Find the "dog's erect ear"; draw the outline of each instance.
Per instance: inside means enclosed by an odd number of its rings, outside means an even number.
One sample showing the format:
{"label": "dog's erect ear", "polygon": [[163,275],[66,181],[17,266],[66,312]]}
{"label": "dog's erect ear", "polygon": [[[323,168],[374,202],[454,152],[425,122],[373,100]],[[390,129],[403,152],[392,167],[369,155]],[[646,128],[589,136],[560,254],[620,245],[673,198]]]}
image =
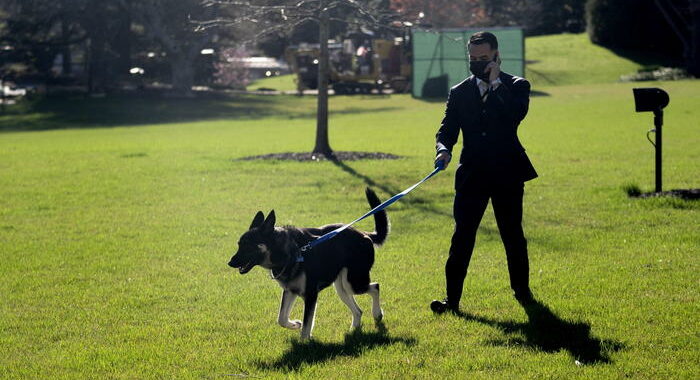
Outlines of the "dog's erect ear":
{"label": "dog's erect ear", "polygon": [[253,220],[249,228],[250,229],[257,228],[255,227],[260,227],[263,223],[265,218],[263,213],[261,212],[263,211],[258,211]]}
{"label": "dog's erect ear", "polygon": [[264,231],[271,231],[274,227],[276,219],[274,210],[271,210],[271,211],[266,218],[261,228]]}

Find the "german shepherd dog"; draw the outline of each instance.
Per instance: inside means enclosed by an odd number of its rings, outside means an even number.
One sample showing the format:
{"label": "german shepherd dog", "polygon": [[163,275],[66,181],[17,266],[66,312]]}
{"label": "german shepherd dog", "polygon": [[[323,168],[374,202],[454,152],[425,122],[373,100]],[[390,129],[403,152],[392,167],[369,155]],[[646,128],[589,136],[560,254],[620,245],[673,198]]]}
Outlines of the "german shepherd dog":
{"label": "german shepherd dog", "polygon": [[[300,248],[319,237],[342,226],[342,224],[333,224],[315,228],[298,228],[291,226],[275,227],[275,214],[273,209],[266,218],[261,211],[256,214],[247,232],[243,233],[238,243],[239,248],[228,264],[243,274],[248,273],[254,266],[258,265],[271,271],[271,275],[283,289],[278,321],[281,326],[290,329],[301,329],[301,340],[311,339],[318,293],[333,283],[338,295],[352,313],[352,328],[359,328],[361,321],[362,311],[355,301],[354,295],[368,293],[372,298],[372,314],[377,324],[383,318],[383,312],[380,306],[379,283],[370,283],[370,271],[374,262],[374,245],[379,246],[385,241],[389,231],[389,221],[385,211],[381,211],[374,214],[376,232],[364,232],[351,227],[343,231],[333,238],[314,247],[302,254]],[[304,300],[304,312],[303,321],[288,319],[295,300],[300,295]],[[378,197],[371,189],[367,188],[366,195],[371,209],[380,204]]]}

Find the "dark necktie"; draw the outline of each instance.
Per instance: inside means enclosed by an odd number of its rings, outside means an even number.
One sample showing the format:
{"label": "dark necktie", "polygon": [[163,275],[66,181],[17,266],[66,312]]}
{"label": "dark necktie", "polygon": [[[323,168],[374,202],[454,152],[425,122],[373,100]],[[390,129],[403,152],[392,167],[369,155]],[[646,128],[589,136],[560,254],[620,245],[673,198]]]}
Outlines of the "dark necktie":
{"label": "dark necktie", "polygon": [[485,102],[488,97],[490,91],[490,87],[491,86],[487,87],[483,94],[481,95],[481,99],[482,103],[486,103]]}

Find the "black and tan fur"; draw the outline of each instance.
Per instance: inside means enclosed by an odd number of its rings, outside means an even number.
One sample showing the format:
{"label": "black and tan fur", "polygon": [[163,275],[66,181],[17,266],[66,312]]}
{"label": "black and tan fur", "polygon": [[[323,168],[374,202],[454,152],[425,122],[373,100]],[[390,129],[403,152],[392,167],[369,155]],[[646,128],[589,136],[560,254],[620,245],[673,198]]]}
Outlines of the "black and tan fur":
{"label": "black and tan fur", "polygon": [[[389,232],[389,222],[385,210],[374,214],[376,232],[364,232],[351,227],[345,230],[332,239],[322,243],[303,253],[303,263],[296,260],[302,254],[300,248],[315,239],[342,226],[342,224],[335,224],[314,228],[299,228],[291,226],[275,227],[275,214],[273,209],[266,218],[260,210],[256,215],[248,231],[240,237],[238,250],[228,264],[244,275],[257,265],[269,270],[283,289],[281,305],[279,312],[278,322],[281,326],[292,329],[301,329],[301,339],[309,339],[312,333],[317,298],[320,291],[333,284],[340,298],[348,307],[352,314],[352,328],[360,327],[362,311],[354,300],[354,295],[367,293],[373,298],[372,313],[375,321],[380,322],[383,316],[379,296],[379,283],[370,283],[370,271],[374,262],[374,247],[383,244]],[[298,296],[304,299],[304,321],[288,320],[294,302]],[[371,209],[380,204],[380,200],[372,190],[367,187],[366,194]]]}

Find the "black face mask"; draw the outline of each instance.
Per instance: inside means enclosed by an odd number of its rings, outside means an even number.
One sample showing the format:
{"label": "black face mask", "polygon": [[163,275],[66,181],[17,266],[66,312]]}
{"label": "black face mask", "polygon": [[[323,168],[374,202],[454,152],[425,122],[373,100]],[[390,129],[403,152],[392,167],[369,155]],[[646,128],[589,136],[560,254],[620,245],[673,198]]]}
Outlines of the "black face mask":
{"label": "black face mask", "polygon": [[[484,71],[486,67],[491,61],[469,61],[470,72],[475,76],[483,81],[489,81],[490,72],[486,74]],[[498,58],[498,55],[496,55],[493,60],[493,62],[497,62]]]}

